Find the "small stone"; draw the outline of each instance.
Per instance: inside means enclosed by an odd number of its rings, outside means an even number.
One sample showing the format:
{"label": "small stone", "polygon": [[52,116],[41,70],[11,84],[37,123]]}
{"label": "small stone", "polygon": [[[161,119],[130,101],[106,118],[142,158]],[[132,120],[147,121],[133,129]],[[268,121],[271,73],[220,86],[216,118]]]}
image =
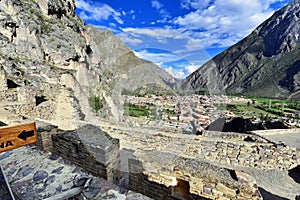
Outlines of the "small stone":
{"label": "small stone", "polygon": [[210,187],[204,186],[203,189],[203,193],[210,195],[212,195],[212,189]]}
{"label": "small stone", "polygon": [[11,167],[13,168],[10,168],[8,172],[8,176],[10,176],[14,174],[17,170],[15,167]]}
{"label": "small stone", "polygon": [[59,185],[59,186],[54,189],[59,193],[62,191],[62,185]]}
{"label": "small stone", "polygon": [[48,177],[47,178],[45,182],[45,185],[48,185],[54,182],[55,180],[55,175],[52,175]]}
{"label": "small stone", "polygon": [[0,157],[0,161],[1,160],[5,159],[11,156],[12,155],[12,151],[8,151],[3,153],[2,153]]}
{"label": "small stone", "polygon": [[83,191],[83,195],[88,199],[92,199],[98,195],[101,190],[101,186],[100,179],[98,178],[92,178],[90,179],[85,183]]}
{"label": "small stone", "polygon": [[62,174],[61,173],[61,172],[64,167],[62,165],[61,167],[57,167],[59,168],[53,170],[52,173]]}
{"label": "small stone", "polygon": [[60,157],[59,156],[55,154],[51,154],[49,157],[50,160],[56,160]]}
{"label": "small stone", "polygon": [[43,171],[38,171],[34,174],[33,181],[38,182],[39,182],[46,178],[47,176],[48,178],[48,173],[47,172],[42,170]]}
{"label": "small stone", "polygon": [[88,175],[84,174],[79,174],[75,176],[73,180],[73,182],[74,186],[78,187],[80,186],[84,186],[89,178],[90,178]]}
{"label": "small stone", "polygon": [[77,166],[76,166],[74,170],[73,169],[72,173],[80,173],[81,172],[81,168]]}
{"label": "small stone", "polygon": [[35,189],[36,193],[42,193],[44,190],[45,192],[45,190],[47,186],[46,185],[42,185],[42,186]]}
{"label": "small stone", "polygon": [[18,176],[23,176],[24,177],[28,175],[33,172],[34,168],[29,166],[30,165],[27,165],[22,167],[18,170],[17,175]]}

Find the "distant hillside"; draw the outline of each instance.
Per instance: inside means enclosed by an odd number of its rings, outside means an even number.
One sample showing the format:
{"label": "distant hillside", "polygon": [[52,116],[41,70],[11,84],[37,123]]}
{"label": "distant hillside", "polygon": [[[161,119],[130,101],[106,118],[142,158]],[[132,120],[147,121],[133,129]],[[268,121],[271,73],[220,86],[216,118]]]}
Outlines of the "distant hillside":
{"label": "distant hillside", "polygon": [[297,0],[278,11],[255,30],[251,34],[241,41],[213,58],[188,77],[181,83],[181,87],[185,90],[207,90],[213,93],[219,90],[226,91],[227,94],[244,94],[258,96],[270,97],[287,98],[300,100],[300,15],[300,1]]}

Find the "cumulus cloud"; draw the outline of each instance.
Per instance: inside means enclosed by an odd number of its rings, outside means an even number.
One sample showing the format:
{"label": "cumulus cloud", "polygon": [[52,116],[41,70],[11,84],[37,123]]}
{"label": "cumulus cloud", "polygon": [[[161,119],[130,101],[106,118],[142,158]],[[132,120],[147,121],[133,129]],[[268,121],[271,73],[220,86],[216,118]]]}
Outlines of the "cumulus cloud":
{"label": "cumulus cloud", "polygon": [[[214,43],[210,42],[210,45],[214,44],[216,41],[221,47],[223,44],[223,39],[227,40],[227,46],[231,45],[244,37],[252,31],[256,27],[274,13],[274,10],[269,6],[277,0],[268,0],[264,1],[258,0],[242,0],[244,1],[230,0],[225,1],[223,0],[207,0],[203,1],[195,0],[182,0],[180,5],[184,8],[191,9],[193,10],[184,16],[179,16],[174,19],[174,23],[187,30],[202,30],[206,33],[206,38]],[[195,38],[197,34],[192,33]],[[278,0],[281,2],[284,0]]]}
{"label": "cumulus cloud", "polygon": [[179,79],[183,79],[188,75],[182,70],[176,70],[171,67],[168,67],[163,69],[168,72],[170,74],[175,78]]}
{"label": "cumulus cloud", "polygon": [[106,4],[97,3],[86,0],[75,0],[76,6],[79,10],[80,8],[79,16],[84,20],[95,20],[99,21],[106,20],[110,17],[111,17],[120,24],[123,24],[124,22],[121,18],[122,14]]}
{"label": "cumulus cloud", "polygon": [[[226,1],[222,0],[206,0],[202,1],[196,0],[181,0],[181,6],[184,8],[191,9],[191,11],[185,15],[177,17],[167,22],[176,25],[162,28],[124,28],[122,31],[132,38],[139,37],[139,38],[148,37],[156,39],[156,43],[166,44],[167,46],[171,46],[169,39],[181,44],[181,52],[197,50],[204,48],[215,47],[225,47],[230,46],[237,42],[246,36],[252,31],[261,23],[273,14],[275,12],[269,7],[272,3],[285,0],[268,0],[264,1],[256,0],[242,0],[244,1],[230,0]],[[164,5],[156,0],[153,0],[152,3],[154,8],[162,9]],[[147,43],[148,38],[143,41]]]}
{"label": "cumulus cloud", "polygon": [[[158,64],[168,63],[162,66],[166,66],[170,73],[177,77],[182,77],[192,72],[206,61],[202,59],[203,55],[190,56],[194,53],[207,48],[218,48],[231,46],[249,34],[256,27],[274,13],[275,9],[273,5],[284,5],[289,0],[245,0],[241,1],[235,0],[180,0],[181,9],[187,14],[171,18],[170,14],[167,12],[166,7],[160,0],[151,0],[150,2],[153,9],[158,12],[160,19],[152,18],[149,22],[143,21],[139,27],[126,26],[122,18],[127,19],[134,19],[139,17],[140,13],[133,10],[124,11],[121,9],[116,10],[108,5],[101,3],[95,3],[90,0],[76,0],[76,6],[78,9],[78,14],[85,20],[92,20],[103,21],[112,18],[117,22],[97,27],[111,29],[126,43],[133,49],[141,49],[148,48],[165,49],[171,53],[163,52],[135,51],[138,57],[150,60]],[[188,64],[185,63],[180,70],[167,62],[176,62],[181,59],[189,60]],[[147,24],[153,27],[146,27]],[[173,11],[172,15],[176,14]]]}

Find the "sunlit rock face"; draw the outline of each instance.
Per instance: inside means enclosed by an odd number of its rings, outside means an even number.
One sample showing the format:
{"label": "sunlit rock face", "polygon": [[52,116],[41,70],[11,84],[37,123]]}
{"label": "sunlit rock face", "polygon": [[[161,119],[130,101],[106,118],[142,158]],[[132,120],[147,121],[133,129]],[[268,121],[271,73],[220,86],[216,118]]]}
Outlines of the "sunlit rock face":
{"label": "sunlit rock face", "polygon": [[[170,86],[175,84],[176,80],[153,63],[149,63],[141,60],[116,36],[112,32],[96,29],[91,26],[85,26],[84,22],[75,14],[75,4],[73,0],[42,0],[38,1],[32,0],[5,0],[0,2],[0,11],[1,15],[0,24],[0,61],[2,65],[0,72],[0,90],[7,90],[7,83],[8,79],[26,91],[33,97],[38,96],[45,96],[47,101],[39,106],[52,108],[44,111],[45,115],[36,117],[49,121],[65,129],[76,128],[76,120],[90,120],[97,114],[89,105],[89,96],[99,96],[104,106],[98,115],[116,120],[122,120],[122,105],[121,92],[125,89],[133,90],[149,84],[158,84],[160,90],[171,90]],[[35,117],[38,108],[31,108],[26,111],[18,111],[28,117]],[[11,109],[17,111],[16,107]]]}

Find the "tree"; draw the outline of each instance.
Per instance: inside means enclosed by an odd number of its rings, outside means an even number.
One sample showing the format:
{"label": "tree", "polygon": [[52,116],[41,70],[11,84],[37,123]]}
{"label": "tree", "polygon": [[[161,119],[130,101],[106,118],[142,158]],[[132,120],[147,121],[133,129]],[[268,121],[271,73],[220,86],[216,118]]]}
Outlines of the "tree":
{"label": "tree", "polygon": [[103,104],[102,100],[103,102],[102,98],[101,100],[99,96],[93,95],[89,98],[89,103],[92,108],[96,111],[97,114],[98,112],[102,107],[103,109]]}

